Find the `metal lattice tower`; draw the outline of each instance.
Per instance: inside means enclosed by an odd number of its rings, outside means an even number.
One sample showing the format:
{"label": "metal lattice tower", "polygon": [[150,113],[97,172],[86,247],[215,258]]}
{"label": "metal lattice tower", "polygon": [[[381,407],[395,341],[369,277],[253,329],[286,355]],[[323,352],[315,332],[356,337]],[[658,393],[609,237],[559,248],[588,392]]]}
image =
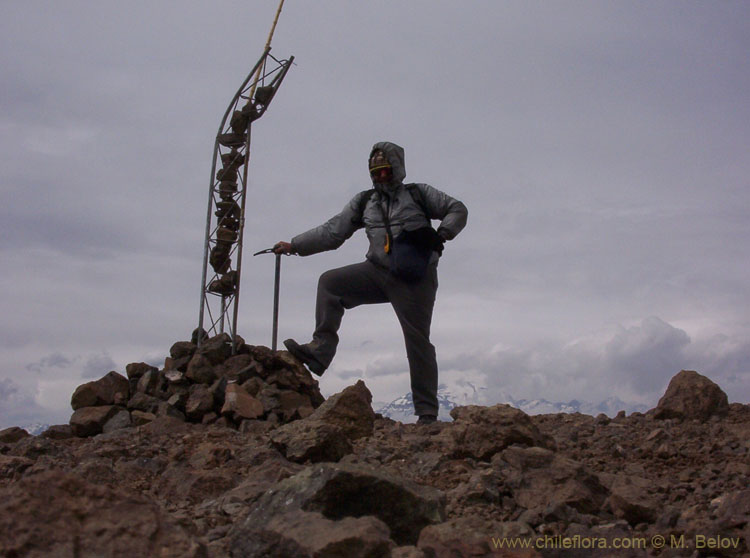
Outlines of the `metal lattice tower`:
{"label": "metal lattice tower", "polygon": [[214,146],[205,234],[200,308],[198,330],[198,345],[201,344],[203,329],[209,337],[227,331],[232,339],[233,353],[236,349],[238,308],[239,304],[243,238],[251,145],[251,125],[264,114],[281,84],[294,59],[279,60],[270,55],[270,46],[267,45],[262,55],[231,101],[221,122]]}

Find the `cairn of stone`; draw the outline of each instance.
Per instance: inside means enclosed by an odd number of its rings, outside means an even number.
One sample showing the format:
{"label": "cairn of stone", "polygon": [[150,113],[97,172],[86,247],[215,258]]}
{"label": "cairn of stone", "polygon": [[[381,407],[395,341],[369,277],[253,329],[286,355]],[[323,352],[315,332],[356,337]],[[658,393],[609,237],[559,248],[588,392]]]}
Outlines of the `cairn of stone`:
{"label": "cairn of stone", "polygon": [[174,342],[161,370],[144,362],[127,364],[125,376],[113,370],[102,378],[79,386],[72,395],[71,404],[74,412],[70,420],[71,435],[86,437],[122,428],[146,424],[161,416],[168,416],[191,423],[216,424],[243,430],[258,420],[280,425],[311,415],[324,401],[316,382],[305,368],[286,352],[273,352],[268,347],[247,345],[238,337],[236,354],[232,355],[231,338],[226,332],[205,340],[197,348],[197,330],[190,341]]}

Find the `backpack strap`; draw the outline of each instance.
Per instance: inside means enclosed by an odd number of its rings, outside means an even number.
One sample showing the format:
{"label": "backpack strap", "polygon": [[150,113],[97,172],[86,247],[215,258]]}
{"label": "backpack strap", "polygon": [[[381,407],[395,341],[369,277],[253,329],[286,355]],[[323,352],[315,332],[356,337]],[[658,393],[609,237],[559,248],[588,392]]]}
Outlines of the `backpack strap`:
{"label": "backpack strap", "polygon": [[428,213],[426,204],[422,190],[419,188],[417,183],[410,183],[405,185],[406,189],[410,194],[413,200],[420,208],[427,219],[430,220],[430,217]]}
{"label": "backpack strap", "polygon": [[363,226],[363,216],[365,208],[369,200],[375,192],[375,188],[371,188],[371,189],[360,192],[357,196],[357,200],[358,212],[351,220],[352,223],[357,226]]}

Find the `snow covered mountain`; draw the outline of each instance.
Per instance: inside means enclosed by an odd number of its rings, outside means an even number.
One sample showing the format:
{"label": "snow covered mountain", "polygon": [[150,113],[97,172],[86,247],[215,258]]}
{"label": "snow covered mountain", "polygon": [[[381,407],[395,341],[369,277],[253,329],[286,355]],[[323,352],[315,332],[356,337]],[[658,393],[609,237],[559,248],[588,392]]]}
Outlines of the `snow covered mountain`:
{"label": "snow covered mountain", "polygon": [[[441,385],[438,391],[439,413],[438,419],[445,421],[452,420],[449,413],[454,407],[462,405],[491,405],[499,403],[505,403],[521,410],[530,415],[565,413],[580,413],[595,416],[602,413],[613,418],[621,410],[628,412],[644,412],[649,409],[644,405],[630,404],[615,397],[611,397],[599,403],[592,403],[573,400],[567,403],[551,402],[545,399],[515,399],[507,395],[502,396],[500,400],[489,403],[483,396],[483,388],[477,388],[471,384],[467,384],[467,389],[458,389],[449,390],[446,385]],[[405,423],[414,423],[417,418],[414,414],[411,392],[388,403],[376,405],[376,412],[388,418]]]}

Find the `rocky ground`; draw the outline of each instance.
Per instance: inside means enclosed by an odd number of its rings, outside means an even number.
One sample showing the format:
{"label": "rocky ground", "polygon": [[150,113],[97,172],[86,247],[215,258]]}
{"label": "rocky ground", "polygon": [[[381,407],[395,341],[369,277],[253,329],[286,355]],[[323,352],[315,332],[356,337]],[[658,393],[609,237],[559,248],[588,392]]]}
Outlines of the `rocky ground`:
{"label": "rocky ground", "polygon": [[225,337],[205,341],[199,350],[193,342],[175,343],[162,371],[139,363],[127,366],[126,377],[114,372],[75,390],[71,424],[54,426],[38,437],[14,427],[0,432],[0,556],[13,557],[157,556],[162,557],[390,557],[397,558],[627,556],[750,556],[750,405],[729,404],[721,389],[699,373],[684,371],[675,376],[657,408],[644,414],[614,417],[567,414],[529,416],[506,405],[454,408],[454,422],[425,426],[400,424],[372,413],[370,392],[361,381],[323,402],[314,379],[287,354],[243,344],[233,357]]}

